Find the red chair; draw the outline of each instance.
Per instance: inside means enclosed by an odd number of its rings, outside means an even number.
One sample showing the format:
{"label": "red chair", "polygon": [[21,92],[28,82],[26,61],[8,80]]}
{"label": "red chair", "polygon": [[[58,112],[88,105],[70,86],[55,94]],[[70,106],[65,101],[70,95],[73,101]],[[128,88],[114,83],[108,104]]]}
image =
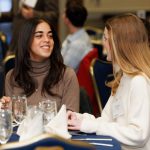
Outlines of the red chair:
{"label": "red chair", "polygon": [[91,62],[94,58],[98,58],[98,52],[97,48],[93,48],[93,50],[92,50],[84,57],[79,66],[78,73],[77,71],[77,76],[79,83],[80,87],[82,87],[86,90],[91,102],[92,107],[93,111],[93,113],[95,116],[99,116],[100,114],[97,101],[96,98],[96,97],[92,81],[90,73],[90,66]]}

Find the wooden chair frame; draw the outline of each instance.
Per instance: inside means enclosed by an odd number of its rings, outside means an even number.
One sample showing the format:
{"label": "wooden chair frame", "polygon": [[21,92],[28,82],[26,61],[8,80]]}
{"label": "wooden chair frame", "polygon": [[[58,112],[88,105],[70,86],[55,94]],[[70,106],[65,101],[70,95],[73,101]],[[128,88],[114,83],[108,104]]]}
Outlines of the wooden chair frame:
{"label": "wooden chair frame", "polygon": [[102,63],[107,64],[111,64],[111,62],[100,60],[101,59],[94,58],[91,63],[90,66],[90,73],[92,80],[95,92],[98,105],[98,107],[101,115],[101,113],[103,108],[102,107],[102,102],[99,92],[98,87],[96,83],[96,79],[94,73],[94,67],[96,60],[100,61]]}

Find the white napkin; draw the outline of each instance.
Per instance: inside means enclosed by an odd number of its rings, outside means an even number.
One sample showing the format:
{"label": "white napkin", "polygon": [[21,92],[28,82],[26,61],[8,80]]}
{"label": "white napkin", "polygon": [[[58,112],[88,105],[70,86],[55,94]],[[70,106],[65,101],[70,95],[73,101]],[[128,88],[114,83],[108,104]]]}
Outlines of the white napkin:
{"label": "white napkin", "polygon": [[17,133],[20,137],[19,141],[21,141],[32,138],[33,137],[39,135],[43,133],[43,113],[39,111],[40,112],[38,112],[33,116],[30,115],[32,114],[28,114],[26,118],[23,121],[18,128]]}
{"label": "white napkin", "polygon": [[67,139],[71,138],[71,136],[68,131],[67,124],[67,117],[66,106],[64,105],[63,104],[61,108],[55,117],[45,126],[45,131],[49,133],[55,134],[62,137]]}

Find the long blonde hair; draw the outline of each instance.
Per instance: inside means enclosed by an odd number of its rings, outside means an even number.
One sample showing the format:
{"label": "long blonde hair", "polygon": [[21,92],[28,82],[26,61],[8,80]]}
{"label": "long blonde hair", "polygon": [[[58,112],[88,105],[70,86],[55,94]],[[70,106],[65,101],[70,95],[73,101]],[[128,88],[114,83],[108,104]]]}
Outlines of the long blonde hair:
{"label": "long blonde hair", "polygon": [[123,72],[129,75],[130,75],[134,76],[138,74],[142,74],[150,78],[150,50],[148,40],[148,36],[144,25],[140,18],[139,19],[136,15],[130,14],[125,14],[123,15],[117,16],[108,20],[106,23],[106,27],[108,31],[109,37],[109,42],[111,49],[112,63],[115,64],[119,65],[120,69],[118,72],[114,72],[114,77],[115,77],[113,81],[109,83],[112,89],[112,94],[116,94],[115,93],[119,85],[120,80],[122,76]]}

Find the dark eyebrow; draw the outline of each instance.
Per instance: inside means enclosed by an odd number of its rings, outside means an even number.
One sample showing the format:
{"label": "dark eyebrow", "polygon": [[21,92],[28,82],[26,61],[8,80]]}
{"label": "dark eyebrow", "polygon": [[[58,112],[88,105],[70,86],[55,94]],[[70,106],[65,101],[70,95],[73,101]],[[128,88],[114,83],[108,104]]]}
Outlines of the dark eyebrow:
{"label": "dark eyebrow", "polygon": [[[33,34],[42,33],[43,33],[43,31],[38,31]],[[51,29],[48,33],[48,34],[53,32],[51,31]]]}

